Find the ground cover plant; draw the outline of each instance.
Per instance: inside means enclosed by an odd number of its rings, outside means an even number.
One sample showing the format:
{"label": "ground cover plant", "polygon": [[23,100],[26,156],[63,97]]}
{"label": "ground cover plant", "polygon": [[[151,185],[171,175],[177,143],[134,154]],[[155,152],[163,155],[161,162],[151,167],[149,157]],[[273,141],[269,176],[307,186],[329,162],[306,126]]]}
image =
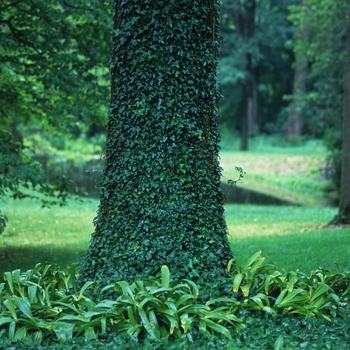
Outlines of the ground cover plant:
{"label": "ground cover plant", "polygon": [[[264,318],[264,313],[274,321],[282,315],[290,315],[297,323],[304,322],[304,326],[312,327],[315,322],[309,320],[316,317],[330,322],[341,317],[347,317],[349,312],[347,298],[349,293],[350,271],[332,275],[328,271],[319,269],[314,271],[309,275],[297,272],[280,273],[273,265],[262,265],[261,252],[257,252],[227,280],[231,290],[224,293],[225,297],[211,298],[204,303],[200,302],[198,286],[190,280],[171,281],[169,269],[163,265],[161,269],[160,278],[147,281],[136,281],[131,284],[125,281],[115,281],[101,290],[113,290],[114,296],[111,300],[94,294],[98,287],[95,282],[86,282],[79,290],[76,283],[76,272],[73,264],[70,269],[64,269],[54,264],[38,264],[34,269],[23,273],[19,270],[4,273],[4,282],[0,284],[0,340],[47,346],[58,344],[64,345],[68,341],[81,337],[89,341],[97,341],[101,346],[106,339],[113,343],[108,334],[126,335],[135,341],[155,342],[160,340],[192,343],[197,334],[201,334],[228,347],[228,342],[234,340],[234,330],[239,333],[258,317]],[[268,339],[274,349],[281,349],[285,341],[283,334]],[[302,320],[292,315],[303,315]],[[287,343],[291,340],[286,334]],[[294,340],[295,345],[301,343]]]}

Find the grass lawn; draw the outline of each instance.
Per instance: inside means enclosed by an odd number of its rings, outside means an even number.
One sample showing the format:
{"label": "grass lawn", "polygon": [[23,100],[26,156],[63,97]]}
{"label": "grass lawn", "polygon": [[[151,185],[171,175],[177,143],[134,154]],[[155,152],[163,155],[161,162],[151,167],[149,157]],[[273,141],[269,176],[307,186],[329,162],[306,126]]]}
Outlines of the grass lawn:
{"label": "grass lawn", "polygon": [[5,199],[2,209],[3,214],[7,215],[9,219],[5,232],[0,238],[0,272],[9,271],[19,268],[25,270],[32,268],[37,262],[57,262],[65,266],[69,265],[73,262],[80,261],[88,247],[90,235],[93,231],[92,221],[95,215],[98,203],[98,200],[89,200],[82,203],[78,201],[70,200],[68,207],[63,207],[41,208],[41,202],[34,200],[20,200]]}
{"label": "grass lawn", "polygon": [[[267,262],[275,265],[280,269],[292,270],[299,269],[304,272],[308,272],[321,266],[336,273],[335,261],[344,269],[350,269],[350,228],[344,228],[321,228],[336,214],[336,209],[324,207],[268,206],[227,204],[225,208],[230,240],[233,251],[237,260],[242,263],[258,250],[262,250]],[[30,200],[18,201],[7,199],[3,211],[9,218],[9,222],[5,232],[0,238],[0,273],[17,269],[26,270],[32,268],[37,262],[56,262],[64,266],[80,261],[89,244],[90,235],[93,231],[92,221],[95,215],[98,203],[97,199],[82,202],[70,201],[69,206],[61,208],[42,209],[39,202]]]}
{"label": "grass lawn", "polygon": [[267,263],[274,264],[278,269],[293,270],[298,269],[307,273],[319,267],[329,270],[334,273],[338,272],[337,263],[341,270],[350,270],[350,228],[323,228],[334,216],[337,212],[336,208],[322,207],[274,206],[235,205],[226,205],[226,219],[228,226],[231,245],[237,261],[243,263],[258,250],[262,250]]}

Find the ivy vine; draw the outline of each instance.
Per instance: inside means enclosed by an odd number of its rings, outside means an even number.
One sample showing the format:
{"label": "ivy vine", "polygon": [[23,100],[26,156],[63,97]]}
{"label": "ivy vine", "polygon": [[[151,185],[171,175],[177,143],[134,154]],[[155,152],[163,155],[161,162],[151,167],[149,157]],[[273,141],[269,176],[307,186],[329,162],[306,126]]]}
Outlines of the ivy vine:
{"label": "ivy vine", "polygon": [[106,160],[100,195],[100,203],[91,242],[81,273],[82,280],[97,279],[106,282],[113,280],[130,280],[157,275],[161,265],[167,264],[176,278],[191,278],[199,281],[212,281],[225,274],[225,268],[232,255],[228,241],[223,206],[223,196],[220,186],[221,169],[218,162],[219,138],[217,101],[219,97],[216,77],[218,42],[218,0],[142,0],[115,0],[114,7],[113,53],[111,65],[112,77],[111,105],[107,131]]}

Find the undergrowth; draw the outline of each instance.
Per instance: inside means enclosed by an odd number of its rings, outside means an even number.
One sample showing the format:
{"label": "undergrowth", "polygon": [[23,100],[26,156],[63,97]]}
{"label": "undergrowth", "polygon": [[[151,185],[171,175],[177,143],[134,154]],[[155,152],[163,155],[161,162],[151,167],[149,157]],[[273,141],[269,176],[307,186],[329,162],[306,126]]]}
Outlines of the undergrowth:
{"label": "undergrowth", "polygon": [[[4,282],[0,284],[0,341],[4,344],[13,344],[18,348],[25,345],[27,349],[43,346],[55,348],[75,345],[84,349],[97,348],[103,344],[110,344],[108,348],[136,349],[141,346],[156,349],[181,347],[185,349],[200,348],[212,348],[242,349],[248,339],[257,339],[267,345],[259,348],[283,349],[288,344],[296,349],[309,340],[317,344],[324,342],[323,331],[329,326],[336,335],[340,327],[349,326],[349,307],[350,271],[334,274],[319,268],[308,275],[297,271],[281,272],[271,265],[262,265],[264,259],[258,251],[242,266],[237,266],[237,271],[230,272],[231,261],[227,268],[229,276],[230,291],[220,297],[202,302],[197,285],[191,280],[172,280],[167,266],[162,266],[160,278],[134,282],[130,284],[125,281],[117,281],[103,288],[102,293],[96,294],[98,283],[91,281],[86,283],[80,288],[76,287],[78,274],[73,265],[70,269],[64,269],[55,264],[38,264],[33,270],[5,272]],[[111,298],[102,297],[104,292],[110,292]],[[342,341],[349,342],[347,335]]]}

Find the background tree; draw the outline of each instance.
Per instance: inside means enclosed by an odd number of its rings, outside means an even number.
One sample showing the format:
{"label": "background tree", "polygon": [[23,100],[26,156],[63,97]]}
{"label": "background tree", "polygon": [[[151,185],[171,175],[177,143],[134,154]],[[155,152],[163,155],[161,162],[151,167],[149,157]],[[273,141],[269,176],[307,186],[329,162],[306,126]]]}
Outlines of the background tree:
{"label": "background tree", "polygon": [[340,193],[339,210],[338,214],[331,223],[334,224],[350,224],[350,6],[347,13],[347,54],[345,75],[344,82],[343,114],[342,129],[342,151],[341,174]]}
{"label": "background tree", "polygon": [[[308,64],[307,58],[306,51],[302,50],[297,50],[295,55],[294,72],[293,94],[288,116],[288,123],[286,139],[290,143],[293,139],[293,137],[298,137],[302,136],[303,118],[302,107],[301,109],[302,103],[298,101],[302,99],[306,91],[307,66]],[[298,37],[297,39],[301,46],[305,47],[305,42],[307,39],[307,25],[302,23],[301,23],[299,29],[296,34]],[[303,21],[307,20],[307,13],[308,9],[305,5],[305,1],[301,1],[301,10],[306,12],[303,16]]]}
{"label": "background tree", "polygon": [[341,0],[304,0],[302,4],[295,5],[290,7],[291,13],[290,18],[300,31],[307,26],[307,39],[300,36],[296,37],[294,48],[296,55],[305,55],[308,62],[308,69],[306,89],[306,93],[299,96],[297,109],[303,114],[304,120],[303,134],[315,138],[323,138],[325,144],[331,152],[325,172],[326,176],[332,180],[335,188],[338,192],[340,188],[342,133],[342,124],[344,81],[344,68],[346,64],[346,15],[348,11],[349,3]]}
{"label": "background tree", "polygon": [[217,103],[218,99],[216,75],[218,42],[218,2],[214,0],[140,1],[118,1],[114,1],[114,18],[112,72],[112,92],[111,111],[108,121],[106,153],[106,162],[101,186],[100,203],[91,242],[81,270],[81,280],[100,280],[103,285],[110,280],[130,280],[158,274],[162,264],[168,265],[174,277],[190,277],[202,284],[211,282],[214,290],[219,276],[224,274],[227,262],[232,256],[228,242],[223,210],[223,197],[220,187],[220,168],[218,160],[219,140]]}
{"label": "background tree", "polygon": [[261,133],[283,133],[286,129],[287,110],[288,102],[283,99],[284,95],[291,94],[293,75],[292,65],[293,57],[291,42],[295,28],[287,19],[289,13],[288,6],[296,1],[290,0],[277,1],[269,0],[262,0],[257,2],[224,0],[221,13],[221,28],[223,40],[219,65],[219,71],[220,91],[224,97],[220,106],[221,123],[232,130],[239,130],[241,134],[241,148],[248,146],[247,136],[251,136]]}

